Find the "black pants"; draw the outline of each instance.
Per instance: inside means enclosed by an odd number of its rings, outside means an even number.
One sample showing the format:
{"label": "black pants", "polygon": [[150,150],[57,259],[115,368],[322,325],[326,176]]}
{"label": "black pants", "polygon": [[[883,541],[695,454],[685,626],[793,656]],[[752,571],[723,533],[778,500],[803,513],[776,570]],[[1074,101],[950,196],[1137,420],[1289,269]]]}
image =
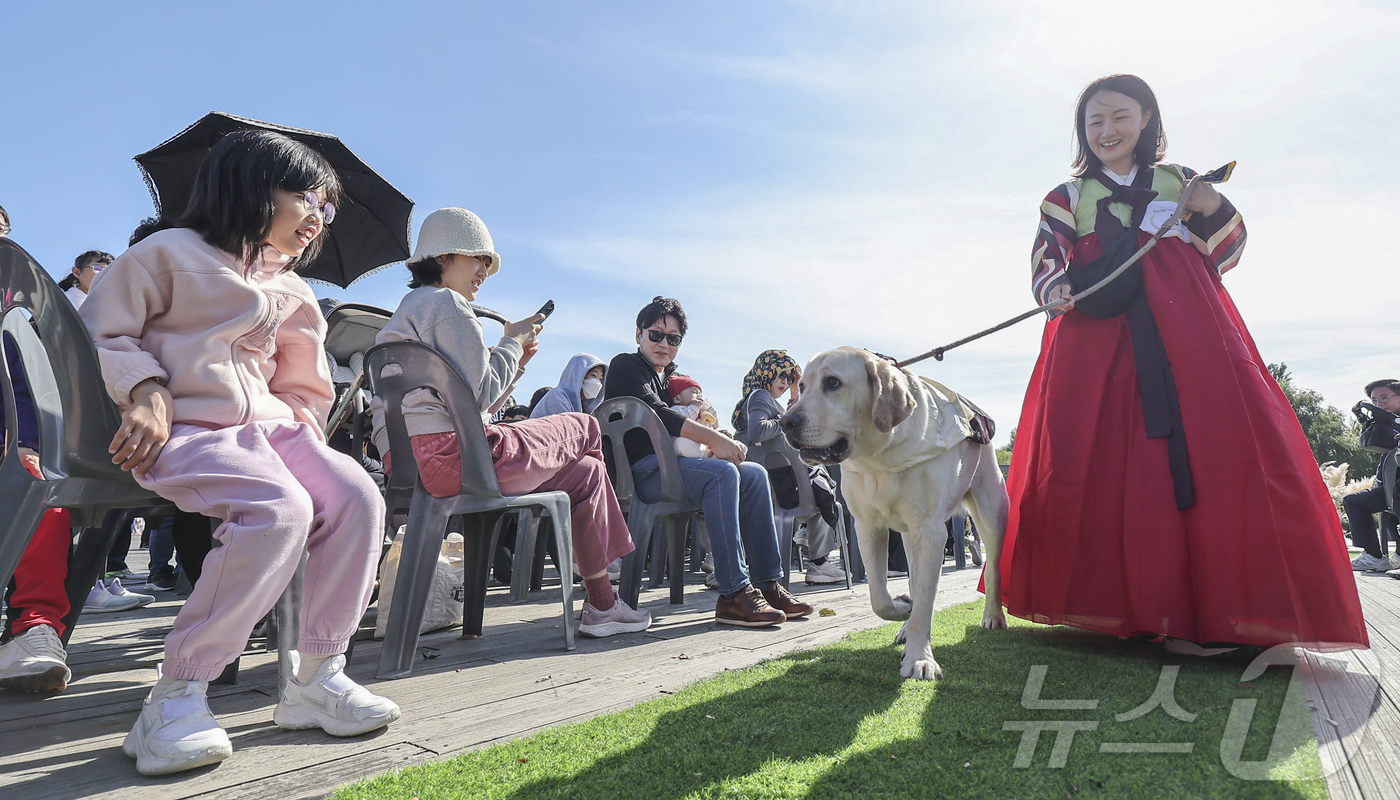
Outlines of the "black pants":
{"label": "black pants", "polygon": [[[1349,520],[1352,539],[1355,545],[1374,557],[1385,556],[1385,549],[1379,538],[1374,514],[1381,513],[1383,525],[1388,538],[1392,541],[1397,541],[1397,518],[1387,511],[1384,488],[1378,484],[1370,489],[1348,495],[1343,500],[1343,506]],[[1399,544],[1396,552],[1400,552]]]}

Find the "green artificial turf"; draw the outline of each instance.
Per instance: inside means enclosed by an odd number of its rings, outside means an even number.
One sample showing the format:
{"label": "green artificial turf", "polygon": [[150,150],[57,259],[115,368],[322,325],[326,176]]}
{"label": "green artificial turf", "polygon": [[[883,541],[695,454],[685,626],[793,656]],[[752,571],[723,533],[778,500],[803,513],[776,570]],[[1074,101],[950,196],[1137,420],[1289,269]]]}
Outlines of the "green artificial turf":
{"label": "green artificial turf", "polygon": [[[1316,740],[1300,693],[1288,699],[1293,725],[1278,726],[1293,668],[1275,666],[1242,684],[1249,654],[1205,658],[1171,655],[1155,644],[1011,619],[1009,631],[982,630],[980,601],[936,613],[932,645],[946,677],[934,683],[899,679],[900,648],[891,643],[897,624],[854,634],[840,643],[787,656],[717,677],[629,709],[427,765],[417,766],[344,787],[334,796],[339,799],[553,798],[662,800],[672,798],[1065,798],[1326,798]],[[1002,728],[1006,721],[1098,721],[1097,729],[1075,733],[1063,768],[1049,767],[1055,731],[1043,732],[1028,769],[1014,766],[1023,733]],[[1262,762],[1274,747],[1265,780],[1242,780],[1222,765],[1221,740],[1236,700],[1257,700],[1241,760]],[[1180,665],[1173,697],[1192,722],[1172,718],[1160,707],[1126,722],[1114,720],[1152,697],[1164,666]],[[1094,710],[1026,709],[1021,702],[1032,665],[1047,666],[1040,699],[1099,699]],[[1190,754],[1101,753],[1100,743],[1195,743]]]}

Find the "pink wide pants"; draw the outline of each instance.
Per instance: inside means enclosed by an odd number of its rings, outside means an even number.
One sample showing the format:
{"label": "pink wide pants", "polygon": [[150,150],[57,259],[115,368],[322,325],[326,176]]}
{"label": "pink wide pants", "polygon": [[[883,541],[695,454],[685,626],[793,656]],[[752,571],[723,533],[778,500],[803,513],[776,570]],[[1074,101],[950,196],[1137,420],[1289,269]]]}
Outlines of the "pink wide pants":
{"label": "pink wide pants", "polygon": [[[601,435],[597,420],[583,413],[563,413],[509,424],[487,425],[486,432],[501,494],[511,496],[538,491],[565,491],[571,499],[572,541],[575,561],[582,576],[603,574],[610,563],[636,549],[603,463]],[[461,461],[455,432],[418,435],[410,439],[424,488],[435,497],[453,496],[461,492]]]}
{"label": "pink wide pants", "polygon": [[174,502],[180,509],[225,520],[214,534],[217,544],[204,559],[202,574],[166,639],[164,674],[184,680],[211,680],[241,653],[254,625],[274,606],[296,570],[303,550],[308,552],[298,651],[313,655],[342,654],[368,604],[382,542],[384,505],[372,479],[353,459],[329,448],[310,424],[268,420],[217,430],[177,423],[162,453],[141,485]]}

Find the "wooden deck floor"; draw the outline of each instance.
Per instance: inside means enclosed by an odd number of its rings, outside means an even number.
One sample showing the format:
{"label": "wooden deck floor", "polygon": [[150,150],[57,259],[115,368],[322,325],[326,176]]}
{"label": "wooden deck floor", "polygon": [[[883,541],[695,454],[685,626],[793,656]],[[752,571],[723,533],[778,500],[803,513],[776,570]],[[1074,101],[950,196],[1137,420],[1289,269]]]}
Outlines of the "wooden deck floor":
{"label": "wooden deck floor", "polygon": [[[210,705],[234,741],[235,757],[218,766],[163,778],[142,778],[119,748],[151,683],[178,600],[166,594],[148,609],[83,619],[69,650],[75,680],[65,693],[50,698],[0,691],[0,796],[44,800],[94,797],[169,800],[181,798],[318,798],[347,781],[518,737],[549,726],[625,707],[728,669],[740,668],[790,651],[834,641],[851,631],[883,624],[870,612],[864,584],[852,590],[794,587],[814,604],[835,610],[836,615],[787,624],[777,631],[716,627],[712,621],[714,593],[691,585],[684,606],[668,606],[664,590],[644,593],[642,601],[658,620],[649,632],[597,640],[580,639],[576,652],[563,651],[558,602],[548,590],[519,605],[508,604],[503,588],[492,589],[483,639],[464,642],[453,630],[425,635],[422,643],[433,658],[419,661],[411,678],[381,684],[373,681],[380,645],[359,640],[348,673],[403,706],[404,718],[380,733],[348,740],[275,728],[270,719],[276,700],[276,655],[245,653],[239,685],[210,687]],[[1364,655],[1305,656],[1301,670],[1333,797],[1372,800],[1400,796],[1400,581],[1363,575],[1358,581],[1371,633],[1373,651]],[[955,570],[949,564],[940,585],[939,608],[975,599],[978,569]]]}

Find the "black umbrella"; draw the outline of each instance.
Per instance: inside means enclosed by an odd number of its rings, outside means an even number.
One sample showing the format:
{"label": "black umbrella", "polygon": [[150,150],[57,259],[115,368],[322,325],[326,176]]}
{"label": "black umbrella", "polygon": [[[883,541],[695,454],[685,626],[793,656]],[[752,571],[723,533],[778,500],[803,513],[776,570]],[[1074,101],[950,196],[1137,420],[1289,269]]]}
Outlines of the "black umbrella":
{"label": "black umbrella", "polygon": [[208,151],[225,135],[239,130],[256,129],[275,131],[310,146],[325,157],[337,173],[342,184],[342,199],[336,210],[336,220],[328,229],[328,238],[317,260],[298,271],[303,277],[344,287],[382,266],[405,260],[410,256],[409,235],[413,202],[370,168],[335,136],[213,111],[163,144],[135,157],[150,190],[157,209],[177,216],[189,202],[198,169]]}

